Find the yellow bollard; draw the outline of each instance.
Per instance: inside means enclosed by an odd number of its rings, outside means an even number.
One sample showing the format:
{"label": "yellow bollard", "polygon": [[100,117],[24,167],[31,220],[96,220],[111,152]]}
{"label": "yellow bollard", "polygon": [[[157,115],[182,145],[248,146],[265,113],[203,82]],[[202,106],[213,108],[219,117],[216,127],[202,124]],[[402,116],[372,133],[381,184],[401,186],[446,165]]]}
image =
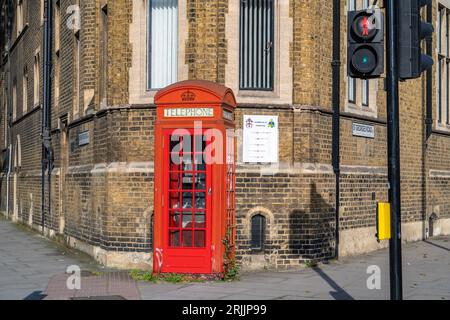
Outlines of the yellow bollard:
{"label": "yellow bollard", "polygon": [[377,208],[377,238],[378,242],[391,239],[391,208],[390,203],[385,203],[379,202]]}

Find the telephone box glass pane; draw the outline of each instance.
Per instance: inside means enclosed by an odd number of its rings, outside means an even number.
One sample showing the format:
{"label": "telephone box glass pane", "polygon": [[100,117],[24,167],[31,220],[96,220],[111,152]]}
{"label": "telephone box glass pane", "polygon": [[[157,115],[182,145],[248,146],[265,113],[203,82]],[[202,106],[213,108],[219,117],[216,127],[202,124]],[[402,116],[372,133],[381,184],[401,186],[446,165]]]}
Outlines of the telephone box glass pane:
{"label": "telephone box glass pane", "polygon": [[185,190],[193,190],[193,174],[191,173],[187,173],[183,172],[182,179],[183,185],[182,189]]}
{"label": "telephone box glass pane", "polygon": [[175,153],[180,153],[181,149],[181,143],[180,136],[176,135],[172,135],[170,139],[170,152]]}
{"label": "telephone box glass pane", "polygon": [[170,230],[169,235],[169,245],[172,247],[179,247],[180,245],[180,231],[178,230]]}
{"label": "telephone box glass pane", "polygon": [[194,176],[196,176],[196,180],[195,189],[201,191],[206,190],[206,174],[202,173],[198,173]]}
{"label": "telephone box glass pane", "polygon": [[192,247],[192,230],[186,230],[182,232],[182,246],[185,247]]}
{"label": "telephone box glass pane", "polygon": [[192,155],[188,154],[190,155],[183,154],[182,159],[183,163],[182,165],[183,171],[193,171]]}
{"label": "telephone box glass pane", "polygon": [[187,211],[183,212],[182,221],[183,219],[182,228],[185,229],[191,229],[193,227],[192,224],[193,219],[192,218],[192,213],[190,212],[185,212]]}
{"label": "telephone box glass pane", "polygon": [[170,227],[173,228],[179,228],[180,226],[180,218],[181,214],[178,212],[172,212],[170,216]]}
{"label": "telephone box glass pane", "polygon": [[206,228],[205,220],[205,216],[204,212],[197,212],[195,215],[195,222],[194,227],[199,229],[203,229]]}
{"label": "telephone box glass pane", "polygon": [[198,192],[196,193],[195,208],[198,209],[206,209],[206,193],[204,192]]}
{"label": "telephone box glass pane", "polygon": [[193,196],[192,192],[183,192],[182,204],[182,208],[185,209],[192,209],[192,204]]}
{"label": "telephone box glass pane", "polygon": [[180,174],[177,172],[171,172],[170,175],[170,182],[169,189],[172,190],[179,190],[180,186]]}
{"label": "telephone box glass pane", "polygon": [[198,248],[205,247],[206,233],[204,230],[196,230],[195,233],[194,237],[195,241],[194,242],[194,246]]}
{"label": "telephone box glass pane", "polygon": [[180,196],[178,192],[170,192],[169,199],[169,208],[172,209],[176,209],[180,208]]}

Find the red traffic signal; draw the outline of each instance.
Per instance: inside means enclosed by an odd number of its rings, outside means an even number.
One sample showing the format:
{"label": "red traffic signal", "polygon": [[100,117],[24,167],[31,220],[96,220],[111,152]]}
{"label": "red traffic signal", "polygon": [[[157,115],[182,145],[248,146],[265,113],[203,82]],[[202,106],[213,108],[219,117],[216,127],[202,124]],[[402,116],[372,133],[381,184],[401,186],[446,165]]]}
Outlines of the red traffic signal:
{"label": "red traffic signal", "polygon": [[352,26],[352,30],[355,36],[363,40],[369,40],[374,38],[377,33],[378,29],[377,28],[377,24],[376,20],[373,15],[365,12],[366,11],[362,12],[354,18]]}
{"label": "red traffic signal", "polygon": [[349,77],[366,79],[379,77],[384,71],[384,17],[382,13],[379,9],[351,11],[348,14],[348,30],[347,63],[347,71]]}

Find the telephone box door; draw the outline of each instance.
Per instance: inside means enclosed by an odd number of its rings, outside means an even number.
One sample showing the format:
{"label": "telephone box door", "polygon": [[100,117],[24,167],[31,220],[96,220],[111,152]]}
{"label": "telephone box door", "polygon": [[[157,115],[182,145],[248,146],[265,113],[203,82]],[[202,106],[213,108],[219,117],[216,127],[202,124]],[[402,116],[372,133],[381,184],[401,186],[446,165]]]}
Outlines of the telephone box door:
{"label": "telephone box door", "polygon": [[164,130],[164,141],[163,148],[164,155],[163,230],[164,261],[161,272],[198,273],[211,273],[211,192],[211,165],[207,163],[205,155],[207,145],[203,134],[194,133],[194,130],[182,129]]}

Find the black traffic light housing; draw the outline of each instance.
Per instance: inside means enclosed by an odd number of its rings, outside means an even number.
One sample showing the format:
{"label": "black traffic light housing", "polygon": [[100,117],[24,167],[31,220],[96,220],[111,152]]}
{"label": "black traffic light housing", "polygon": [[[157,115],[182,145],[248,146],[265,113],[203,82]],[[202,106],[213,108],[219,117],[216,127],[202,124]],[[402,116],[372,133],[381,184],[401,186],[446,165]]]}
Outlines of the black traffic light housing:
{"label": "black traffic light housing", "polygon": [[348,76],[355,78],[367,79],[380,77],[384,70],[384,16],[380,9],[368,9],[348,12],[348,34],[347,70]]}
{"label": "black traffic light housing", "polygon": [[434,62],[431,56],[422,54],[421,45],[421,41],[427,37],[431,37],[434,31],[432,24],[425,22],[421,20],[421,8],[431,4],[432,0],[398,0],[399,19],[398,26],[399,41],[398,54],[399,78],[404,80],[409,79],[419,78],[423,72],[431,68]]}

